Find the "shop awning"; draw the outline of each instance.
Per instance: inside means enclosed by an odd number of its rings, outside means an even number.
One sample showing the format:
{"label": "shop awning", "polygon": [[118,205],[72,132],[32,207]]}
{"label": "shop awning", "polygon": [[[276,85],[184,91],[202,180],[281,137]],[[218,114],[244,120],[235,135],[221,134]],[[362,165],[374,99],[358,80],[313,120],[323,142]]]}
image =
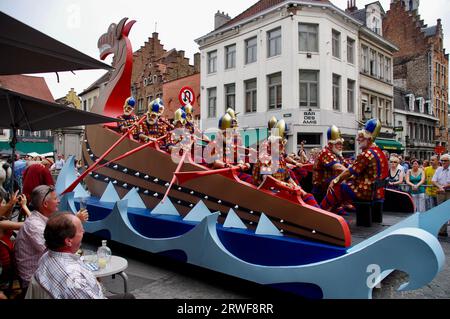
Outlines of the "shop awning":
{"label": "shop awning", "polygon": [[405,147],[399,142],[395,140],[387,139],[376,139],[375,143],[381,148],[379,149],[385,150],[389,152],[393,151],[396,152],[403,152],[405,149]]}
{"label": "shop awning", "polygon": [[[55,144],[46,142],[42,143],[26,142],[18,142],[16,145],[16,149],[21,152],[26,154],[34,152],[41,154],[50,153],[50,152],[54,152],[54,145]],[[0,149],[8,150],[11,149],[9,142],[0,142]]]}

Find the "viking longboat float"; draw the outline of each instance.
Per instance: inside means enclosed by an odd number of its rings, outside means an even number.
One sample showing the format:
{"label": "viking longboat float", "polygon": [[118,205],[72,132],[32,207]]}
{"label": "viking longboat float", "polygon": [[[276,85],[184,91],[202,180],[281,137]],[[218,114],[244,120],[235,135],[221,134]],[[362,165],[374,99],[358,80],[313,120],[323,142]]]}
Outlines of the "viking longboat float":
{"label": "viking longboat float", "polygon": [[[443,267],[445,256],[436,237],[441,225],[450,218],[450,202],[446,203],[426,213],[414,214],[414,207],[409,196],[395,191],[387,191],[385,202],[385,222],[362,231],[358,228],[351,230],[343,217],[306,205],[297,192],[287,189],[270,179],[260,188],[239,179],[234,169],[212,171],[206,167],[193,162],[188,151],[180,164],[175,163],[167,152],[161,150],[155,142],[144,144],[118,132],[115,123],[86,127],[82,155],[86,170],[81,176],[76,177],[73,158],[68,160],[57,181],[57,190],[62,196],[61,209],[76,211],[81,198],[88,196],[89,221],[85,225],[86,232],[146,251],[171,257],[178,260],[243,279],[289,291],[311,298],[370,298],[374,287],[396,269],[408,273],[410,282],[401,289],[417,289],[429,283]],[[128,35],[135,21],[127,22],[125,17],[117,24],[112,24],[98,42],[102,60],[109,54],[114,54],[113,64],[114,70],[107,85],[103,88],[92,111],[112,117],[121,115],[124,101],[129,97],[132,65],[132,50]],[[89,194],[79,183],[83,179]]]}

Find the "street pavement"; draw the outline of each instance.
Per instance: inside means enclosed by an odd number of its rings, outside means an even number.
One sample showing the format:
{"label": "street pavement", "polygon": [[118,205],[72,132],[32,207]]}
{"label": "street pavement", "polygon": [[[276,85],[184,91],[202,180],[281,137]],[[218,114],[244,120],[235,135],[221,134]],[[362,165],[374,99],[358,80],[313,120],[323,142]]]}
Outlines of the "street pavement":
{"label": "street pavement", "polygon": [[[115,243],[107,243],[114,255],[122,256],[128,260],[128,266],[127,270],[129,291],[134,294],[137,299],[243,299],[292,300],[299,299],[296,296],[246,281],[168,259]],[[431,283],[421,289],[408,292],[398,292],[397,289],[408,280],[408,276],[401,272],[396,271],[383,281],[380,289],[373,289],[373,299],[450,299],[450,266],[449,262],[450,250],[450,239],[446,238],[440,240],[447,258],[443,269]],[[103,278],[102,282],[107,290],[112,293],[123,293],[123,280],[119,275],[114,278]],[[100,239],[87,235],[83,244],[84,249],[96,250],[96,246],[100,246]]]}

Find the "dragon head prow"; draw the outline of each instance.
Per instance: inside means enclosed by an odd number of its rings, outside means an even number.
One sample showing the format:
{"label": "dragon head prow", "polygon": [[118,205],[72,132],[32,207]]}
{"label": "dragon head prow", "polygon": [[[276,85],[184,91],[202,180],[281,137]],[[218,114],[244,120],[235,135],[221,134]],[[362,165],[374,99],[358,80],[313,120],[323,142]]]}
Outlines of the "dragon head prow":
{"label": "dragon head prow", "polygon": [[105,60],[108,55],[116,53],[118,49],[118,44],[120,40],[124,37],[128,37],[130,31],[132,27],[136,21],[132,20],[127,23],[128,18],[124,17],[118,24],[112,23],[109,27],[107,32],[101,36],[98,42],[98,48],[100,52],[100,56],[101,60]]}

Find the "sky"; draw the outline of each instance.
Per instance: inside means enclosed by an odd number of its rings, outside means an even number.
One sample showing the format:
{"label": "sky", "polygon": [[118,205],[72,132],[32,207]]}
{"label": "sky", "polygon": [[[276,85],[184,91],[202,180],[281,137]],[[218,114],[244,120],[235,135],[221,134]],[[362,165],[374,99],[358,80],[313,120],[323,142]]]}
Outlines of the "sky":
{"label": "sky", "polygon": [[[159,33],[159,37],[166,50],[175,49],[184,50],[192,65],[194,53],[198,52],[198,46],[194,40],[214,30],[214,15],[218,10],[223,11],[234,17],[259,0],[206,0],[197,1],[175,0],[168,1],[140,0],[129,0],[125,1],[107,0],[1,0],[0,5],[1,11],[66,44],[90,56],[99,60],[97,45],[98,38],[105,32],[111,23],[118,23],[124,16],[137,21],[130,33],[129,37],[134,51],[139,49],[155,30]],[[92,70],[88,71],[64,72],[59,73],[59,84],[55,73],[38,75],[44,77],[55,99],[65,96],[72,87],[79,94],[103,74],[104,70]],[[438,18],[442,19],[445,40],[444,46],[450,54],[450,0],[421,1],[419,12],[425,23],[429,25],[435,25]],[[331,0],[338,8],[345,9],[347,5],[347,0]],[[360,8],[374,0],[356,0],[356,4]],[[380,0],[386,12],[389,8],[390,0]],[[104,62],[111,64],[111,56]]]}

